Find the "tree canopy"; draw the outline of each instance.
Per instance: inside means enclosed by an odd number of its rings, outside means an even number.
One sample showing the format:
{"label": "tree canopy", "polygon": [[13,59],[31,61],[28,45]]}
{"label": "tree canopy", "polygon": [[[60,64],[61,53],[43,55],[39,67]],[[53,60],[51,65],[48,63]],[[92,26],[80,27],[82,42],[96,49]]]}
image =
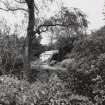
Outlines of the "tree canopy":
{"label": "tree canopy", "polygon": [[[69,10],[68,8],[61,6],[61,7],[57,14],[48,19],[42,19],[41,21],[40,17],[38,17],[39,12],[40,12],[37,4],[36,1],[32,0],[14,0],[10,1],[8,0],[4,0],[0,2],[1,5],[0,10],[3,10],[9,12],[14,12],[19,11],[23,12],[28,13],[28,19],[27,34],[25,42],[24,52],[24,56],[25,60],[24,60],[26,65],[25,66],[26,70],[27,68],[29,72],[30,70],[30,66],[32,50],[32,44],[34,37],[35,39],[37,34],[39,34],[40,35],[41,33],[49,31],[49,30],[54,32],[58,34],[56,28],[57,27],[58,31],[60,28],[60,32],[59,34],[63,35],[62,33],[66,34],[65,33],[65,32],[71,34],[67,36],[70,36],[72,34],[78,34],[86,29],[88,25],[88,23],[86,19],[86,15],[78,9],[76,8],[71,9],[73,10]],[[47,0],[46,2],[42,0],[43,7],[46,8],[47,8],[47,4],[55,2],[55,0]]]}

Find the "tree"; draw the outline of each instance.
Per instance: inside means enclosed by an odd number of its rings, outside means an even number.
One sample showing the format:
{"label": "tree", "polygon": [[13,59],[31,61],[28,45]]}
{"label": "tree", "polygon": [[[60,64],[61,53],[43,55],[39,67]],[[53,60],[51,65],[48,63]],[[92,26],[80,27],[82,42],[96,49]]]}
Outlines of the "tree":
{"label": "tree", "polygon": [[59,54],[62,59],[65,59],[63,58],[66,53],[70,53],[70,52],[72,49],[74,45],[73,44],[76,40],[77,42],[78,37],[82,36],[86,30],[88,26],[88,22],[86,18],[86,15],[80,10],[76,8],[70,8],[70,9],[66,7],[63,7],[63,5],[56,15],[52,17],[48,20],[46,20],[48,24],[48,22],[51,23],[51,21],[54,25],[54,23],[66,25],[70,25],[65,27],[60,26],[50,27],[50,31],[51,31],[53,35],[50,35],[51,40],[50,44],[51,43],[52,46],[52,42],[55,41],[55,44],[54,42],[52,48],[55,47],[55,49],[59,49],[59,52],[61,52],[61,54]]}
{"label": "tree", "polygon": [[[31,59],[32,45],[32,41],[34,37],[35,39],[37,33],[38,34],[42,34],[40,33],[45,32],[50,28],[48,27],[53,27],[57,26],[62,27],[72,27],[72,24],[73,26],[76,25],[78,26],[80,24],[74,24],[75,23],[74,21],[67,23],[67,21],[62,21],[62,19],[63,18],[57,18],[58,16],[55,18],[51,18],[51,21],[47,20],[49,21],[40,22],[42,23],[38,24],[34,23],[36,22],[36,16],[35,18],[36,11],[39,12],[38,9],[38,8],[34,0],[12,0],[12,2],[8,0],[4,0],[0,2],[4,5],[1,5],[0,9],[8,12],[10,11],[14,12],[15,11],[21,11],[19,10],[23,11],[28,12],[28,22],[27,33],[27,37],[25,43],[25,48],[24,46],[25,52],[25,69],[28,71],[30,71],[30,63]],[[65,16],[63,19],[69,19],[69,18],[71,15],[68,17],[65,13],[64,17]],[[50,0],[51,3],[52,1],[53,3],[53,0]],[[82,18],[82,14],[80,14],[81,16]],[[69,12],[67,11],[66,11],[67,13]],[[48,0],[47,1],[49,2],[49,0]],[[62,17],[62,15],[60,16]],[[66,17],[68,18],[65,18]],[[71,18],[70,19],[71,21]]]}
{"label": "tree", "polygon": [[[88,22],[86,18],[86,15],[80,10],[76,8],[69,8],[62,6],[58,13],[56,14],[54,14],[56,15],[52,17],[48,20],[44,22],[46,22],[49,23],[47,22],[51,23],[49,22],[55,23],[62,24],[61,26],[57,25],[55,26],[57,27],[52,27],[50,28],[52,32],[58,36],[61,35],[59,36],[69,37],[80,34],[83,34],[86,30],[88,26]],[[63,26],[66,25],[66,27],[60,27]],[[67,35],[64,35],[65,34]]]}
{"label": "tree", "polygon": [[10,26],[7,25],[7,23],[6,19],[2,18],[0,21],[0,30],[1,38],[3,34],[5,36],[10,34]]}

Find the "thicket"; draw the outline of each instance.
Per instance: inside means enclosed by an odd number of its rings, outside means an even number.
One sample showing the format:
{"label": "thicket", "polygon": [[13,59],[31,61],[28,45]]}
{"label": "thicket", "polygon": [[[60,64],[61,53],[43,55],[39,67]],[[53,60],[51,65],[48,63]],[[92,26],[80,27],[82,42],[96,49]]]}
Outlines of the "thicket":
{"label": "thicket", "polygon": [[[73,79],[74,78],[72,82],[71,82],[73,87],[73,91],[77,94],[82,95],[87,97],[93,102],[98,104],[99,103],[103,105],[105,104],[105,98],[104,100],[105,94],[105,60],[105,30],[104,32],[105,27],[102,27],[101,29],[95,32],[90,35],[84,37],[76,42],[74,47],[72,51],[69,55],[69,58],[74,60],[73,61],[68,67],[67,67],[70,74],[69,78],[72,74]],[[69,79],[71,80],[71,78]]]}
{"label": "thicket", "polygon": [[66,53],[65,53],[70,61],[69,60],[68,64],[64,67],[67,68],[67,71],[63,73],[63,72],[56,73],[51,74],[47,82],[43,81],[43,82],[37,79],[34,83],[30,83],[27,81],[23,79],[19,79],[14,75],[2,75],[0,78],[0,104],[5,105],[78,105],[96,105],[100,104],[104,105],[105,103],[105,53],[105,35],[104,37],[105,32],[104,32],[103,28],[98,31],[84,37],[79,38],[79,39],[72,44],[74,45],[71,51]]}

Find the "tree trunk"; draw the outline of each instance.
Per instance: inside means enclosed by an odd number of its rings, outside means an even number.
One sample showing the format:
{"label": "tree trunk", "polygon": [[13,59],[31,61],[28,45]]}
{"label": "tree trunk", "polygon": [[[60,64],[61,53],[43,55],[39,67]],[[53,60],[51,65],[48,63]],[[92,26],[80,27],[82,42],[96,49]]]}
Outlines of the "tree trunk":
{"label": "tree trunk", "polygon": [[26,44],[25,47],[26,45],[25,50],[25,66],[24,70],[27,72],[25,74],[27,79],[28,76],[28,79],[30,75],[29,74],[31,73],[31,69],[30,66],[31,68],[30,64],[31,60],[32,46],[32,38],[34,34],[35,19],[34,10],[34,0],[26,0],[26,1],[28,8],[28,15],[29,15],[28,19],[28,23],[27,34]]}

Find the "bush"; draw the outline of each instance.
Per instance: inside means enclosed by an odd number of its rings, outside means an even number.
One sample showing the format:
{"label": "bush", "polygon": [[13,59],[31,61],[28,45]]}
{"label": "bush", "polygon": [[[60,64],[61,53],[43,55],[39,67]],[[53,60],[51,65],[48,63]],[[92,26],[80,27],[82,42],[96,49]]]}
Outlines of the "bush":
{"label": "bush", "polygon": [[[74,105],[75,102],[81,105],[83,103],[85,103],[87,105],[92,105],[88,98],[86,97],[73,94],[69,89],[68,92],[65,88],[65,84],[62,84],[62,82],[55,74],[51,76],[49,82],[47,83],[43,83],[37,80],[34,84],[31,84],[24,80],[19,80],[15,77],[12,76],[12,77],[5,75],[4,74],[1,78],[0,76],[0,103],[8,105],[49,105],[53,104],[56,105],[60,105],[64,103],[66,105],[71,103],[71,105]],[[74,101],[75,100],[77,101]]]}
{"label": "bush", "polygon": [[87,97],[93,101],[95,103],[100,103],[104,104],[105,102],[104,95],[105,97],[105,68],[104,70],[105,66],[105,35],[99,32],[98,34],[96,33],[94,33],[91,37],[89,36],[86,37],[78,40],[79,41],[75,42],[75,47],[74,45],[73,49],[69,55],[70,59],[74,59],[73,63],[68,63],[70,64],[65,66],[67,69],[68,67],[68,80],[72,86],[74,88],[71,88],[74,93],[80,95],[86,96]]}

